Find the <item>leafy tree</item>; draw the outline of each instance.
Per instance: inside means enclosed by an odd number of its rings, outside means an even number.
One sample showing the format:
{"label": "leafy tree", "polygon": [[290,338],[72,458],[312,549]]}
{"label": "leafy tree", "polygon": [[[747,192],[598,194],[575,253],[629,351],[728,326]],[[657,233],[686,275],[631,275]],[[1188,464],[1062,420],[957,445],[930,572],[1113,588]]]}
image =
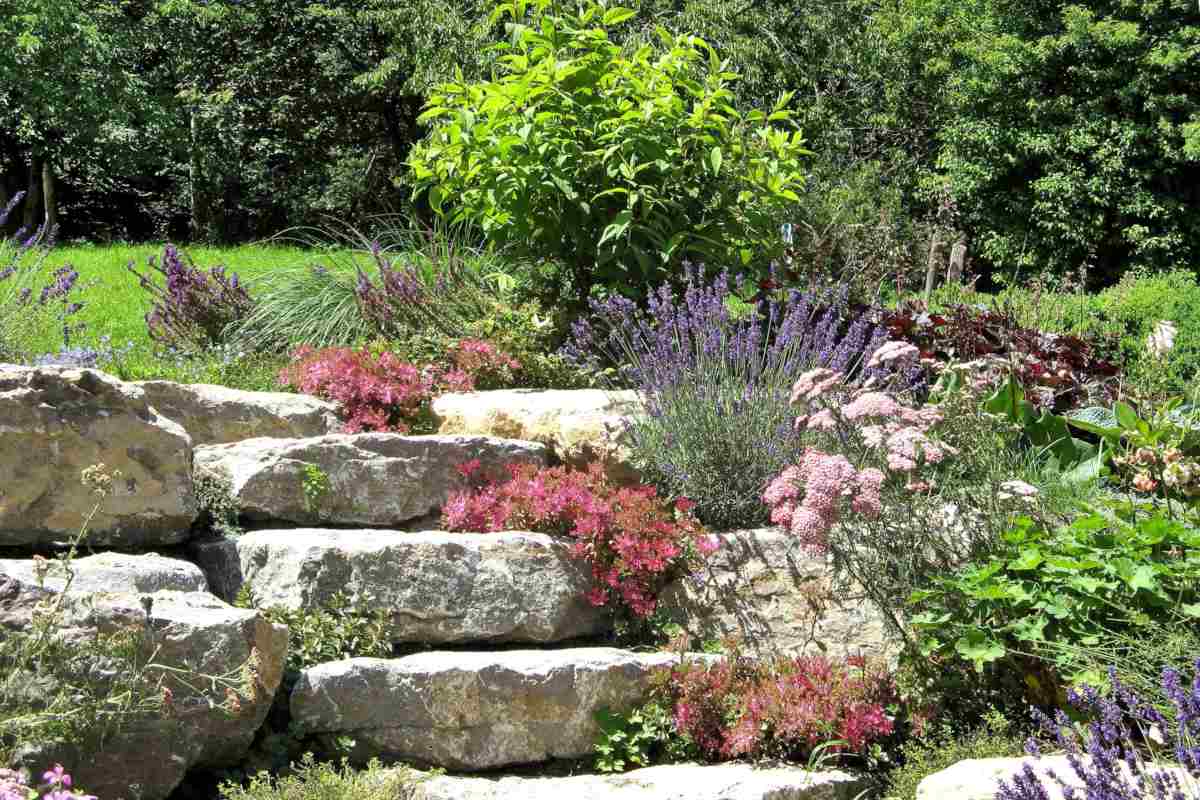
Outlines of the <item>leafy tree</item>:
{"label": "leafy tree", "polygon": [[690,255],[721,265],[764,263],[780,251],[779,224],[790,216],[804,182],[800,159],[806,154],[799,131],[786,129],[792,118],[786,96],[768,110],[743,114],[734,108],[729,67],[703,39],[662,32],[659,49],[646,44],[628,52],[610,38],[610,30],[633,16],[633,11],[589,1],[576,15],[552,14],[550,0],[499,2],[493,16],[510,18],[511,43],[502,43],[499,74],[494,80],[471,82],[462,77],[436,87],[422,119],[433,125],[428,139],[415,148],[409,161],[416,193],[455,222],[480,226],[491,239],[530,257],[555,259],[569,266],[577,298],[585,298],[596,281],[635,297]]}
{"label": "leafy tree", "polygon": [[939,148],[936,169],[925,176],[926,190],[949,192],[980,253],[998,269],[1010,273],[1033,268],[1062,272],[1090,262],[1108,280],[1135,264],[1154,269],[1194,266],[1200,259],[1200,219],[1195,214],[1200,187],[1200,7],[1190,0],[1094,0],[1078,3],[995,0],[898,0],[889,22],[900,49],[920,59],[917,87],[922,106],[931,107]]}

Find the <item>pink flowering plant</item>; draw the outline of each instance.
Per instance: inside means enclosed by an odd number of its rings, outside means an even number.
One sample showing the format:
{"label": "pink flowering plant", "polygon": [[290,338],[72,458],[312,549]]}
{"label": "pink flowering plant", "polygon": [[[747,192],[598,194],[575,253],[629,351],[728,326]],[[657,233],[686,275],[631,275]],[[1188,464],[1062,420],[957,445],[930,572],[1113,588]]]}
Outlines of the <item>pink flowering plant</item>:
{"label": "pink flowering plant", "polygon": [[474,486],[451,497],[443,508],[442,523],[445,530],[482,532],[512,530],[545,532],[572,539],[572,555],[589,562],[594,582],[587,599],[596,607],[617,603],[643,619],[656,611],[658,590],[690,560],[716,550],[718,540],[705,532],[692,515],[692,504],[684,498],[668,504],[652,486],[618,486],[612,483],[597,464],[581,471],[565,467],[539,468],[532,465],[510,465],[508,477],[496,480],[480,476],[478,460],[462,465],[462,473]]}
{"label": "pink flowering plant", "polygon": [[73,787],[73,779],[60,764],[55,764],[52,768],[44,772],[40,783],[31,786],[25,773],[9,769],[0,768],[0,800],[98,800],[95,796],[89,795]]}
{"label": "pink flowering plant", "polygon": [[[762,495],[772,522],[791,532],[808,550],[830,556],[838,580],[862,587],[900,634],[906,635],[902,614],[908,597],[928,581],[966,559],[993,548],[1011,515],[1027,509],[1030,485],[1013,478],[1026,468],[1009,427],[981,412],[978,397],[967,387],[942,394],[938,404],[921,404],[883,380],[854,385],[840,371],[817,367],[799,375],[792,389],[791,404],[798,413],[793,426],[804,435],[805,446],[799,458],[768,483]],[[896,375],[921,358],[916,346],[891,340],[876,348],[867,361],[868,368],[887,367]]]}

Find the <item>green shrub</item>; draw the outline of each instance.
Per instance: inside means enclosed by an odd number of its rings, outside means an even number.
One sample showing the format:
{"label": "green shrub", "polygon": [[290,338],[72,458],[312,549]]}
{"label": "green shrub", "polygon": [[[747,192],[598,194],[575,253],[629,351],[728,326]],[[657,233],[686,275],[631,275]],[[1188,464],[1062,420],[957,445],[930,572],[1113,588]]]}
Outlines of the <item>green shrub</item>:
{"label": "green shrub", "polygon": [[741,114],[732,105],[732,74],[709,45],[696,37],[661,33],[661,47],[642,46],[628,53],[610,38],[610,32],[635,12],[589,0],[574,14],[556,14],[550,0],[498,2],[493,18],[511,17],[512,43],[503,43],[499,78],[473,83],[458,79],[435,88],[422,119],[433,126],[428,138],[414,148],[409,160],[415,193],[454,221],[478,226],[491,239],[535,260],[554,259],[567,265],[577,298],[584,298],[597,281],[624,293],[638,294],[685,258],[702,258],[718,264],[765,263],[782,250],[779,225],[793,216],[804,179],[800,161],[805,154],[799,132],[782,129],[793,119],[784,96],[772,109]]}
{"label": "green shrub", "polygon": [[[919,635],[923,653],[942,659],[964,659],[982,672],[986,666],[1026,675],[1032,699],[1050,703],[1057,699],[1060,682],[1076,679],[1087,664],[1079,658],[1079,648],[1121,635],[1140,636],[1183,614],[1194,620],[1200,616],[1197,588],[1200,574],[1200,530],[1161,514],[1139,510],[1133,520],[1115,512],[1082,514],[1068,526],[1052,529],[1026,516],[1004,535],[1004,549],[940,578],[911,598],[921,611],[909,620]],[[1050,674],[1037,675],[1047,666]]]}
{"label": "green shrub", "polygon": [[[1121,343],[1132,385],[1155,395],[1184,393],[1189,390],[1200,367],[1200,283],[1193,272],[1176,271],[1160,275],[1133,273],[1126,275],[1119,284],[1101,293],[1097,301],[1104,315],[1116,325],[1122,334]],[[1156,357],[1146,351],[1147,338],[1159,321],[1169,321],[1175,324],[1177,331],[1174,347],[1163,357]]]}
{"label": "green shrub", "polygon": [[1018,729],[998,711],[985,715],[981,726],[966,732],[943,726],[905,744],[900,751],[901,765],[888,774],[884,800],[916,800],[918,784],[926,777],[950,767],[963,759],[1022,756],[1024,737]]}
{"label": "green shrub", "polygon": [[260,772],[245,785],[227,782],[219,786],[222,800],[402,800],[411,797],[412,788],[420,778],[416,773],[405,767],[383,768],[378,761],[371,761],[364,770],[354,770],[345,761],[339,765],[316,761],[311,754],[306,754],[300,762],[292,765],[290,774],[275,778],[266,772]]}

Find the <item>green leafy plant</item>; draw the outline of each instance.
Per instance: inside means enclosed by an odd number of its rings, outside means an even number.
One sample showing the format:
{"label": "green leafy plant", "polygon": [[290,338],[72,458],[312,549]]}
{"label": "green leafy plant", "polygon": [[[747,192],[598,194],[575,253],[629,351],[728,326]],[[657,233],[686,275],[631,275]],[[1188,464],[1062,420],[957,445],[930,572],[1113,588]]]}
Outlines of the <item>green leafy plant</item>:
{"label": "green leafy plant", "polygon": [[[352,599],[341,592],[335,592],[323,607],[312,609],[290,609],[280,606],[262,609],[267,620],[288,626],[289,640],[286,669],[288,677],[293,677],[306,668],[322,663],[355,657],[388,657],[393,653],[390,637],[391,622],[386,610],[373,605],[368,599]],[[239,607],[256,607],[255,600],[248,587],[244,585],[235,602]]]}
{"label": "green leafy plant", "polygon": [[232,494],[232,485],[228,479],[221,475],[205,470],[197,470],[193,476],[193,485],[199,513],[196,521],[193,526],[193,530],[210,532],[219,536],[232,538],[241,535],[244,531],[239,524],[239,508]]}
{"label": "green leafy plant", "polygon": [[997,757],[1012,757],[1024,755],[1023,746],[1025,739],[1018,727],[1001,713],[994,710],[986,713],[979,726],[967,731],[957,730],[944,724],[926,731],[904,744],[899,753],[901,765],[886,775],[885,800],[916,800],[918,786],[924,778],[952,766],[962,760]]}
{"label": "green leafy plant", "polygon": [[[599,710],[595,716],[601,731],[595,747],[595,767],[597,771],[607,773],[623,772],[631,769],[650,766],[663,756],[663,750],[679,749],[680,742],[673,736],[673,723],[669,713],[661,704],[650,702],[636,708],[627,714],[618,714],[606,709]],[[669,755],[665,760],[674,760]]]}
{"label": "green leafy plant", "polygon": [[[1083,514],[1069,525],[1053,530],[1025,516],[1004,535],[1005,550],[935,580],[930,587],[914,593],[911,600],[919,612],[908,619],[919,635],[923,655],[969,661],[979,671],[998,662],[1018,665],[1040,660],[1053,669],[1053,679],[1071,680],[1083,665],[1073,647],[1096,644],[1115,633],[1153,630],[1180,612],[1193,619],[1200,618],[1197,585],[1200,574],[1200,530],[1157,513]],[[1054,697],[1054,686],[1030,687],[1043,696]]]}
{"label": "green leafy plant", "polygon": [[305,509],[311,514],[321,515],[320,506],[322,501],[331,492],[332,488],[328,474],[317,465],[311,464],[305,464],[303,471],[302,487],[304,498]]}
{"label": "green leafy plant", "polygon": [[435,87],[421,120],[433,126],[428,138],[413,149],[409,162],[415,194],[454,222],[479,226],[490,239],[534,259],[557,259],[569,267],[577,298],[584,298],[596,281],[627,294],[640,294],[647,282],[659,280],[686,257],[701,257],[716,263],[765,263],[783,250],[778,227],[795,209],[804,180],[800,161],[806,154],[799,131],[785,131],[792,119],[786,95],[771,108],[743,114],[733,107],[732,73],[709,44],[696,37],[659,32],[659,47],[645,45],[628,52],[610,38],[614,28],[634,16],[634,11],[589,0],[574,14],[560,13],[550,0],[505,0],[496,4],[492,20],[509,19],[510,41],[498,45],[500,73],[495,80],[469,82],[460,77]]}
{"label": "green leafy plant", "polygon": [[370,761],[363,770],[355,770],[344,760],[339,764],[316,761],[311,753],[307,753],[283,776],[274,776],[264,771],[252,777],[247,784],[230,781],[220,784],[220,800],[340,800],[345,797],[360,800],[393,800],[410,796],[412,789],[423,777],[405,766],[384,768],[377,760]]}

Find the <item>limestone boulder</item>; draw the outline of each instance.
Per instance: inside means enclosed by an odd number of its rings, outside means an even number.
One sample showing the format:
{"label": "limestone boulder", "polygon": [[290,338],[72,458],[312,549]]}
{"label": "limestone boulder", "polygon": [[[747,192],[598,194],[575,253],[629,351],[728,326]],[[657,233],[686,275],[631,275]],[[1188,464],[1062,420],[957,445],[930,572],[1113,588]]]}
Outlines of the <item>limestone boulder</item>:
{"label": "limestone boulder", "polygon": [[870,784],[862,777],[839,771],[812,771],[794,767],[763,767],[742,763],[712,765],[680,764],[649,767],[617,775],[578,775],[566,777],[533,777],[511,776],[494,778],[450,776],[429,777],[414,783],[413,800],[589,800],[852,800]]}
{"label": "limestone boulder", "polygon": [[833,657],[862,654],[886,657],[896,652],[897,643],[892,639],[878,611],[863,597],[848,592],[829,596],[830,568],[826,560],[806,554],[793,537],[776,528],[720,533],[721,547],[708,558],[705,568],[671,583],[660,596],[660,607],[698,641],[720,641],[732,636],[752,652],[793,654],[823,652]]}
{"label": "limestone boulder", "polygon": [[[922,780],[917,789],[916,800],[994,800],[1001,781],[1012,783],[1012,778],[1029,766],[1037,777],[1050,800],[1064,800],[1064,792],[1061,784],[1049,775],[1052,774],[1074,790],[1077,797],[1081,797],[1086,785],[1074,771],[1064,754],[1034,758],[1008,757],[963,760]],[[1162,771],[1171,774],[1179,781],[1191,781],[1184,770],[1177,766],[1167,766],[1160,769],[1152,768],[1152,772]],[[1126,780],[1132,785],[1137,785],[1137,779],[1133,778],[1127,765],[1121,764]]]}
{"label": "limestone boulder", "polygon": [[442,395],[434,400],[431,407],[438,424],[438,433],[487,435],[535,441],[546,444],[558,460],[574,466],[583,466],[593,461],[601,463],[612,478],[622,481],[636,480],[637,474],[631,463],[626,424],[630,417],[640,412],[642,406],[635,391],[513,389]]}
{"label": "limestone boulder", "polygon": [[[152,593],[67,594],[58,631],[69,641],[86,642],[99,633],[133,632],[148,663],[145,674],[170,690],[161,708],[126,720],[103,738],[89,736],[84,742],[71,745],[47,742],[23,743],[18,754],[20,762],[34,769],[56,762],[68,765],[78,784],[105,799],[162,800],[178,786],[189,768],[233,766],[245,755],[268,712],[282,676],[287,644],[287,628],[269,623],[259,612],[231,607],[205,592],[160,591]],[[27,629],[34,607],[56,597],[51,589],[43,589],[7,575],[0,575],[0,628]]]}
{"label": "limestone boulder", "polygon": [[113,492],[87,526],[90,545],[118,548],[169,545],[185,541],[197,512],[192,482],[192,442],[182,426],[155,411],[140,387],[95,370],[48,367],[0,367],[0,546],[61,545],[76,535],[96,504],[96,498],[80,480],[83,469],[98,464],[121,473]]}
{"label": "limestone boulder", "polygon": [[193,445],[230,443],[257,437],[300,438],[325,435],[339,431],[340,423],[335,405],[311,396],[296,393],[243,391],[217,385],[199,384],[183,384],[167,381],[146,381],[135,384],[143,389],[149,403],[161,414],[177,422],[184,427],[193,440]]}
{"label": "limestone boulder", "polygon": [[[394,643],[523,642],[548,643],[601,633],[610,628],[610,615],[590,604],[584,596],[591,586],[590,572],[582,561],[571,556],[568,544],[544,534],[515,532],[473,534],[421,531],[292,529],[251,531],[233,542],[238,561],[236,572],[224,561],[224,552],[212,557],[214,581],[235,593],[245,584],[260,607],[282,606],[291,609],[313,609],[327,606],[335,592],[388,613]],[[231,582],[230,573],[241,577]]]}
{"label": "limestone boulder", "polygon": [[480,436],[408,436],[396,434],[366,433],[295,439],[258,438],[224,445],[206,445],[196,448],[195,467],[228,480],[241,515],[252,522],[282,521],[305,525],[326,524],[391,528],[438,511],[450,495],[466,486],[458,466],[477,459],[484,474],[501,475],[507,463],[546,464],[546,446],[531,442]]}
{"label": "limestone boulder", "polygon": [[[209,589],[204,574],[199,567],[189,561],[152,554],[137,555],[114,552],[108,552],[74,559],[71,565],[70,591],[84,593],[111,593],[115,592],[150,593],[166,590],[189,592],[204,592]],[[0,559],[0,572],[30,583],[37,583],[39,571],[43,574],[42,586],[58,591],[66,587],[68,575],[62,563],[56,559]]]}
{"label": "limestone boulder", "polygon": [[482,652],[434,651],[393,659],[357,658],[319,665],[303,671],[290,697],[293,722],[305,733],[320,734],[329,741],[345,735],[356,741],[354,756],[360,760],[376,756],[464,771],[471,771],[590,755],[599,730],[594,715],[602,708],[625,712],[644,698],[653,670],[669,665],[677,656],[665,653],[636,653],[609,648],[568,648],[564,649]]}

